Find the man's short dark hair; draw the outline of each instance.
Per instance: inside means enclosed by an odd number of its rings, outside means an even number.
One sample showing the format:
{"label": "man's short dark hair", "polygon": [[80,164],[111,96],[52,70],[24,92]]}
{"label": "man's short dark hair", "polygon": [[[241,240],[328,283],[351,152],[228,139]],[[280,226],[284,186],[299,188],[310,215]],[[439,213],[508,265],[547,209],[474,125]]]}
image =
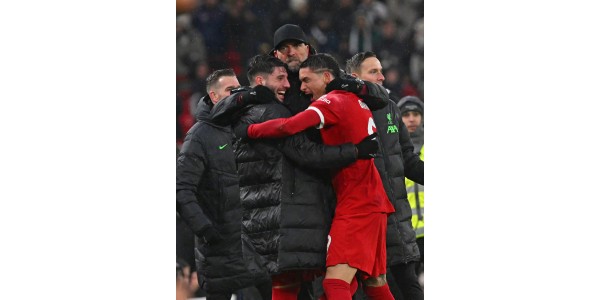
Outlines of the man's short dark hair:
{"label": "man's short dark hair", "polygon": [[354,73],[358,73],[360,70],[361,64],[368,58],[373,57],[377,57],[375,53],[370,51],[366,51],[364,52],[360,52],[356,54],[350,59],[346,61],[346,67],[345,71],[349,74]]}
{"label": "man's short dark hair", "polygon": [[339,65],[336,61],[334,57],[328,54],[324,53],[321,53],[309,56],[305,61],[300,64],[300,69],[304,68],[308,68],[317,73],[325,71],[328,71],[336,78],[340,77],[341,74]]}
{"label": "man's short dark hair", "polygon": [[252,85],[255,77],[261,74],[265,76],[272,73],[276,67],[282,67],[286,68],[286,64],[277,58],[269,55],[256,55],[250,59],[249,68],[247,73],[247,77],[251,85]]}
{"label": "man's short dark hair", "polygon": [[229,68],[230,69],[220,69],[215,71],[208,76],[206,80],[206,92],[209,93],[211,88],[213,88],[221,77],[229,76],[233,77],[237,77],[233,69]]}

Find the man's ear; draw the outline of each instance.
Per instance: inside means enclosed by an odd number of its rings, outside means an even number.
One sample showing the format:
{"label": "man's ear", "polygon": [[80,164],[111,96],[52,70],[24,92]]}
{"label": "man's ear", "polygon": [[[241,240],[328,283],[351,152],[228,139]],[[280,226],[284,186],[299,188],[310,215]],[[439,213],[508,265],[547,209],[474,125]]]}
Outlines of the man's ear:
{"label": "man's ear", "polygon": [[260,76],[256,76],[254,80],[254,84],[255,83],[258,85],[264,85],[264,79],[263,77],[259,75]]}
{"label": "man's ear", "polygon": [[351,76],[356,77],[354,78],[359,78],[359,75],[358,74],[353,72],[352,74],[351,72]]}
{"label": "man's ear", "polygon": [[329,84],[334,78],[332,74],[328,71],[324,71],[323,74],[323,79],[325,83],[325,84]]}
{"label": "man's ear", "polygon": [[211,90],[209,93],[209,97],[211,101],[213,104],[217,102],[219,101],[216,101],[217,97],[217,96],[215,92]]}

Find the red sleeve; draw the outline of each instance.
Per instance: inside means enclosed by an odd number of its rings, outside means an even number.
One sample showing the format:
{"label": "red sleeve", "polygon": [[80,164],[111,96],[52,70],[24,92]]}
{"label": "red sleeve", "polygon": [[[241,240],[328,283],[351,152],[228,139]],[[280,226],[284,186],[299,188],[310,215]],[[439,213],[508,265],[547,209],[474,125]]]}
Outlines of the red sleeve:
{"label": "red sleeve", "polygon": [[317,112],[313,110],[305,110],[289,118],[280,118],[271,120],[256,124],[251,124],[248,128],[248,137],[253,139],[264,138],[278,138],[293,135],[302,131],[308,128],[316,126],[320,124],[321,120]]}

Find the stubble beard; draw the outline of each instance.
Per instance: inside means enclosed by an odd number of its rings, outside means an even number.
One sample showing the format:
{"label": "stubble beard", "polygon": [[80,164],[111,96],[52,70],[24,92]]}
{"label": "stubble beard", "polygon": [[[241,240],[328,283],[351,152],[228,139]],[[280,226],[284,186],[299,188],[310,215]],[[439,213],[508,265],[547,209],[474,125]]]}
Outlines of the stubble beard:
{"label": "stubble beard", "polygon": [[293,72],[298,72],[300,67],[301,62],[297,59],[289,59],[287,62],[288,69]]}

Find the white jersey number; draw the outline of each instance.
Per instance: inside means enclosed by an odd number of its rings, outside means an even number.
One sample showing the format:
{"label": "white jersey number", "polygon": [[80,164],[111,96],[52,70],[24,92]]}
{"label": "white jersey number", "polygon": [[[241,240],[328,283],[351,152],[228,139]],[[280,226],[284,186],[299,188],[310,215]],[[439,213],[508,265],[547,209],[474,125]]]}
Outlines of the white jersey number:
{"label": "white jersey number", "polygon": [[374,133],[376,128],[376,126],[372,117],[370,117],[368,121],[368,134],[370,135]]}

